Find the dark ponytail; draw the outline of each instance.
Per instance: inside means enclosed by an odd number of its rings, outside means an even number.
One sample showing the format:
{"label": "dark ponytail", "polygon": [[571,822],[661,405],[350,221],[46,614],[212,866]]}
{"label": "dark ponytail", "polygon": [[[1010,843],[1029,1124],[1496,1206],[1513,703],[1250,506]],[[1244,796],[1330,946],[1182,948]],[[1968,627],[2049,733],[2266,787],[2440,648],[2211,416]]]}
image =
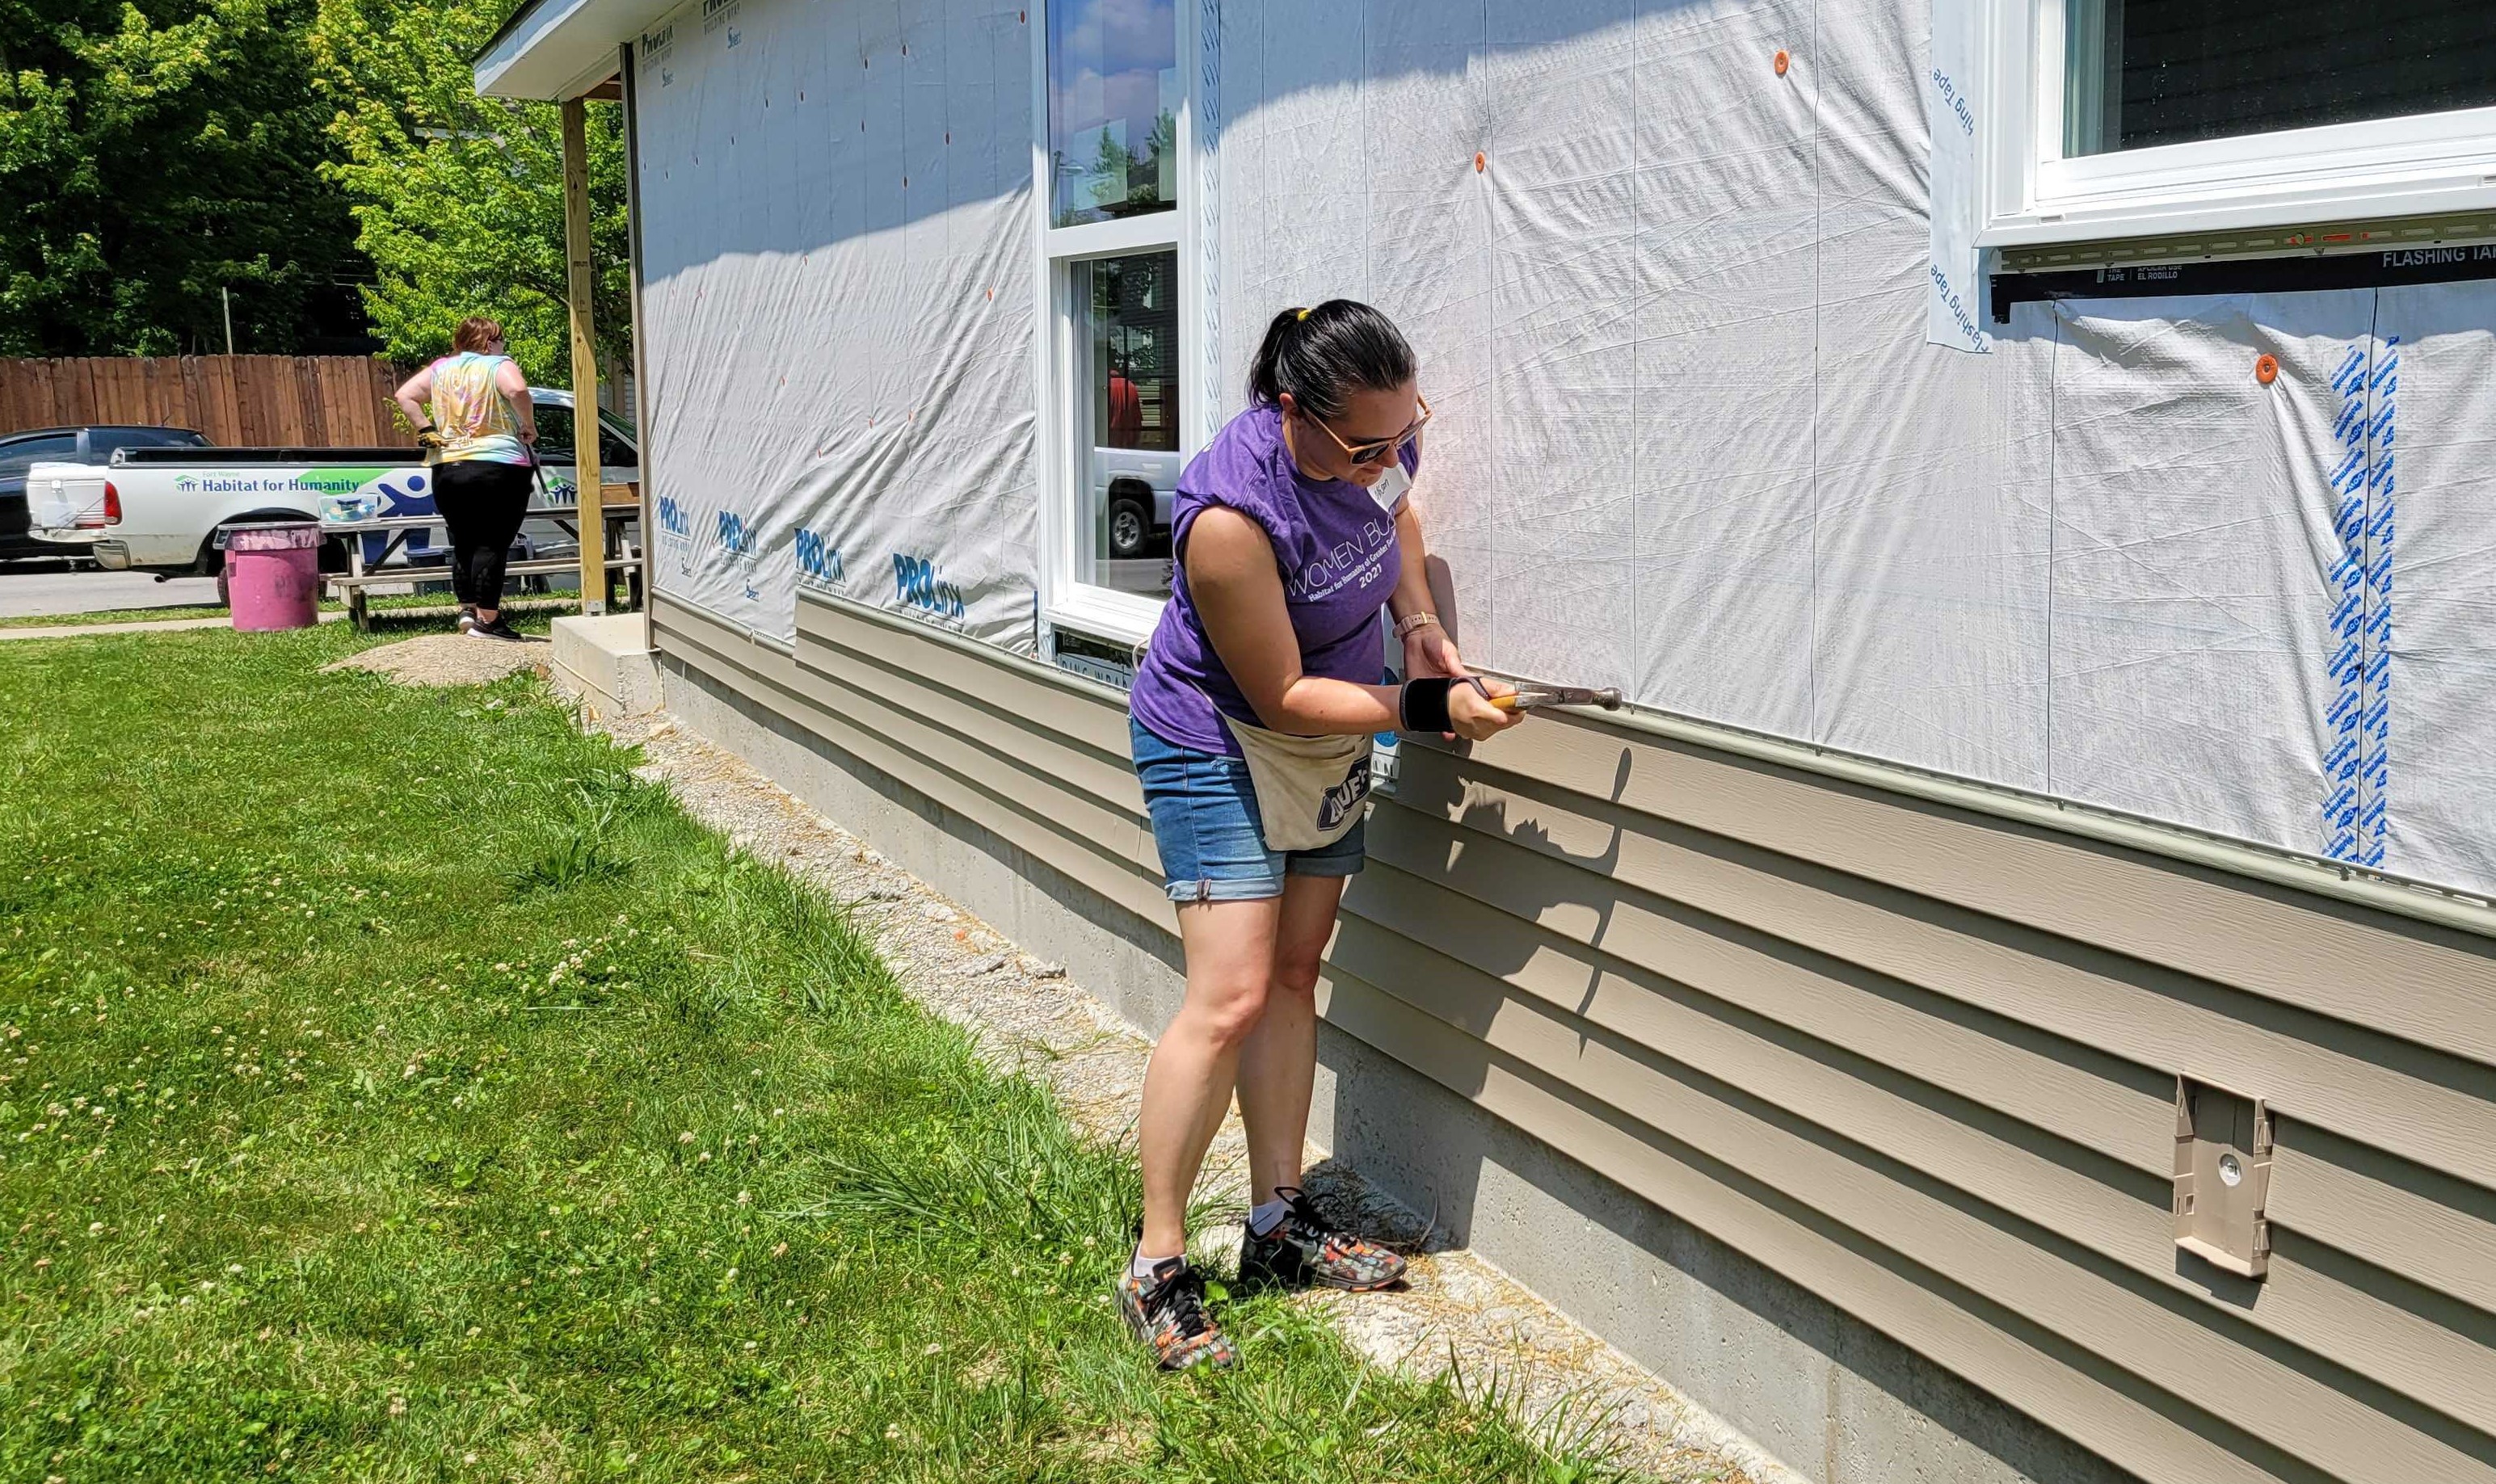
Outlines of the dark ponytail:
{"label": "dark ponytail", "polygon": [[1306,309],[1286,309],[1271,322],[1250,369],[1248,391],[1253,402],[1275,403],[1287,391],[1302,411],[1323,418],[1341,416],[1355,390],[1391,391],[1415,378],[1416,364],[1412,349],[1396,326],[1381,311],[1361,302],[1337,298]]}

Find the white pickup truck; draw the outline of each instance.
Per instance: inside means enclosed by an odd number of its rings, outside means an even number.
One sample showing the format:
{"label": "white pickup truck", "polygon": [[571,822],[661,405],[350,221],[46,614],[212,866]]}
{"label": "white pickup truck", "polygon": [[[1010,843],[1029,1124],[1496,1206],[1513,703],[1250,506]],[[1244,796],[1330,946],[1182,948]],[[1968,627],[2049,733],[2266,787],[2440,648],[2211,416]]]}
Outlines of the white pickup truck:
{"label": "white pickup truck", "polygon": [[[221,572],[226,531],[233,526],[271,520],[428,515],[433,512],[429,473],[409,448],[251,448],[173,447],[121,448],[108,465],[36,463],[26,474],[31,536],[42,541],[80,548],[107,569],[209,574]],[[541,446],[547,456],[546,504],[573,504],[573,399],[569,392],[532,387]],[[609,483],[635,479],[639,454],[630,425],[600,413],[602,476]],[[520,539],[529,555],[556,557],[577,547],[552,521],[530,521]],[[447,554],[418,534],[393,555],[421,564]],[[324,549],[323,569],[335,572],[347,566],[343,541],[333,541]],[[381,539],[369,537],[371,559],[381,556]]]}
{"label": "white pickup truck", "polygon": [[1102,512],[1101,555],[1120,562],[1166,554],[1176,484],[1184,462],[1180,453],[1102,446],[1094,448],[1091,466],[1094,509]]}

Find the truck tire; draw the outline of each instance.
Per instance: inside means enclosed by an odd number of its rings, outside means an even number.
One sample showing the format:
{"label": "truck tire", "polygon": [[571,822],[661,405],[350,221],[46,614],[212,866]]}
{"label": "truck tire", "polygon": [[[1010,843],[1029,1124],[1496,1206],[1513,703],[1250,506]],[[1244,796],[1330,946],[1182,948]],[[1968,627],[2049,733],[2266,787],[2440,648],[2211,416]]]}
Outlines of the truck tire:
{"label": "truck tire", "polygon": [[1135,560],[1143,557],[1149,544],[1151,524],[1149,505],[1135,498],[1122,496],[1112,499],[1108,511],[1108,541],[1110,557],[1119,560]]}

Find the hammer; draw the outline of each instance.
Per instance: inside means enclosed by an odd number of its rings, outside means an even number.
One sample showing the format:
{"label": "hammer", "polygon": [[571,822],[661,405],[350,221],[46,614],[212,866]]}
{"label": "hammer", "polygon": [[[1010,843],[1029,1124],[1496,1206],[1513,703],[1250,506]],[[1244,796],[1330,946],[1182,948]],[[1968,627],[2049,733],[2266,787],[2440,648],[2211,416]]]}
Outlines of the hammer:
{"label": "hammer", "polygon": [[1514,694],[1491,700],[1498,709],[1525,712],[1551,706],[1596,706],[1606,710],[1618,710],[1622,703],[1622,693],[1613,687],[1598,690],[1545,685],[1540,682],[1516,682]]}

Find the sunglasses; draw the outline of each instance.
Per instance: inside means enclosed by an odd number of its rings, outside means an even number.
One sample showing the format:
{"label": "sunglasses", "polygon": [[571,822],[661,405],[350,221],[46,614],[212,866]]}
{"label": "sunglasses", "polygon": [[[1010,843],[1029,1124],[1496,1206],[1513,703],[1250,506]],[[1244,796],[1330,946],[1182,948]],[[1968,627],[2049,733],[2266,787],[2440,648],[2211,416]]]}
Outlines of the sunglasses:
{"label": "sunglasses", "polygon": [[1391,438],[1354,444],[1348,443],[1323,420],[1312,417],[1310,420],[1326,432],[1354,464],[1365,466],[1387,462],[1397,455],[1418,437],[1433,415],[1425,398],[1416,394],[1421,414],[1405,430]]}

